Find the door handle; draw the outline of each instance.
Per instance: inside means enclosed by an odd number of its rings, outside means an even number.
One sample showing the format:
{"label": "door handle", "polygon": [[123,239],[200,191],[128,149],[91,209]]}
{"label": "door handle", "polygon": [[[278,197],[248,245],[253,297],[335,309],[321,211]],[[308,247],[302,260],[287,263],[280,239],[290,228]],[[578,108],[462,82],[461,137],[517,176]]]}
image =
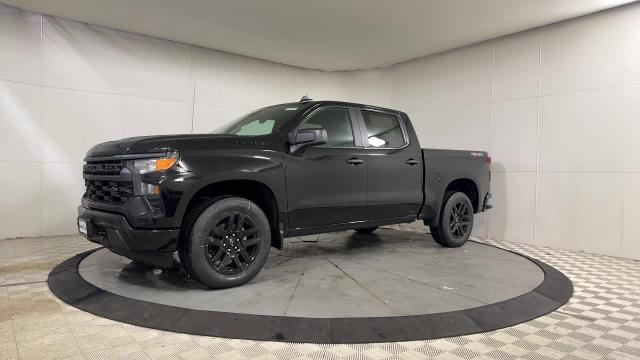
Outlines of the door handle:
{"label": "door handle", "polygon": [[364,160],[357,158],[354,157],[346,160],[347,163],[353,165],[358,165],[363,163],[364,161]]}
{"label": "door handle", "polygon": [[406,159],[405,163],[412,166],[412,165],[416,165],[420,162],[419,161],[412,158],[411,158],[407,160]]}

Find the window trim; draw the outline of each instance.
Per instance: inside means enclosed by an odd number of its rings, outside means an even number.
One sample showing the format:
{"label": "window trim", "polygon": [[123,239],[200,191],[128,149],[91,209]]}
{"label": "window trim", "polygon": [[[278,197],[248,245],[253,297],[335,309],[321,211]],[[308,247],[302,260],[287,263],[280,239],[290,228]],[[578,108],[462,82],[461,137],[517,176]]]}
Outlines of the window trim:
{"label": "window trim", "polygon": [[[386,150],[396,150],[405,148],[411,146],[411,141],[409,136],[407,132],[406,125],[403,118],[397,114],[386,111],[376,109],[366,108],[359,108],[359,116],[363,146],[365,149]],[[364,111],[375,112],[395,117],[399,123],[404,142],[404,145],[399,147],[376,147],[369,145],[368,138],[368,134],[364,116]]]}
{"label": "window trim", "polygon": [[319,112],[330,109],[339,109],[346,110],[348,114],[353,136],[353,146],[339,146],[321,145],[311,146],[311,148],[334,149],[359,149],[363,148],[361,136],[357,136],[361,133],[358,110],[360,109],[347,106],[333,105],[328,105],[319,107],[313,110],[303,118],[300,122],[289,134],[288,139],[298,132],[303,125],[316,114]]}

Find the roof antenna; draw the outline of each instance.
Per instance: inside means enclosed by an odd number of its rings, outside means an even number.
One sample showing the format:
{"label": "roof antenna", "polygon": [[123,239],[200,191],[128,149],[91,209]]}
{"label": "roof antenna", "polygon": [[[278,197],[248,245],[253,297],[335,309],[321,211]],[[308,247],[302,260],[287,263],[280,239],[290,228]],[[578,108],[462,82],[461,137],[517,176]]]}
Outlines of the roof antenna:
{"label": "roof antenna", "polygon": [[300,100],[299,103],[303,103],[308,102],[313,100],[307,95],[304,95]]}

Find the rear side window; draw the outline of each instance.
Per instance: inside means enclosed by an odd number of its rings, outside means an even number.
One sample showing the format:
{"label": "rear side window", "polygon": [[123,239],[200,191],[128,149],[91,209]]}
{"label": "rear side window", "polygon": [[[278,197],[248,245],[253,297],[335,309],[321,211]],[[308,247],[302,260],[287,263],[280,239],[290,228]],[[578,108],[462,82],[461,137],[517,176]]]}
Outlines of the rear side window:
{"label": "rear side window", "polygon": [[339,108],[327,108],[319,111],[312,115],[301,127],[303,129],[315,129],[324,128],[327,133],[327,142],[324,146],[345,147],[354,147],[354,138],[349,113],[347,109]]}
{"label": "rear side window", "polygon": [[398,118],[394,115],[363,110],[362,112],[367,132],[368,142],[368,147],[383,148],[398,148],[404,146],[406,143]]}

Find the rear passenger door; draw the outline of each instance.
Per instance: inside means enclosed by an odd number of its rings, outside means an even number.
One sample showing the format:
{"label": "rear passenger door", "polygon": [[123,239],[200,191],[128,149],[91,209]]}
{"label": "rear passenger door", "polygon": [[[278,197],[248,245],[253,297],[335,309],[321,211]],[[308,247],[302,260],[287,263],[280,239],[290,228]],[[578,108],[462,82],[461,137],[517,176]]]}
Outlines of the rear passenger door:
{"label": "rear passenger door", "polygon": [[422,181],[423,174],[421,150],[418,143],[411,143],[407,127],[400,115],[376,110],[362,109],[359,113],[367,161],[367,192],[368,196],[367,217],[370,220],[416,216],[422,203],[423,186]]}

